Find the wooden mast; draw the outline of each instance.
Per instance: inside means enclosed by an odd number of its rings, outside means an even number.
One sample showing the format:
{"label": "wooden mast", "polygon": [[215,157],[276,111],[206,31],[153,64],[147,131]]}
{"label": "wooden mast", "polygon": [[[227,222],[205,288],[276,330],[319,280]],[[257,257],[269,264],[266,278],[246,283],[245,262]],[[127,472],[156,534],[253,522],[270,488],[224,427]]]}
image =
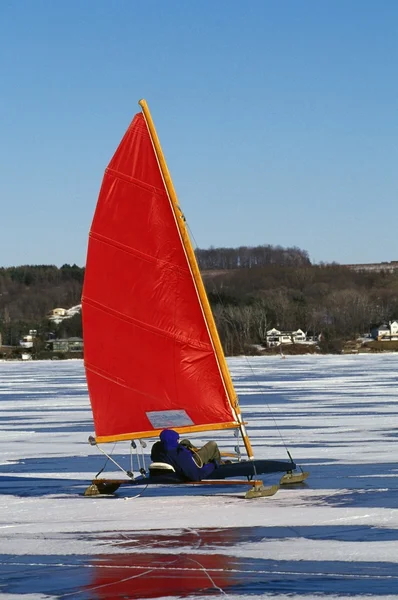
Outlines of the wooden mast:
{"label": "wooden mast", "polygon": [[154,124],[146,101],[143,99],[139,101],[150,135],[164,181],[174,215],[180,234],[195,285],[198,297],[205,319],[208,329],[229,401],[236,415],[246,450],[249,459],[254,459],[253,452],[242,418],[238,400],[221,344],[211,308],[209,303],[192,245],[188,233],[183,214],[180,208],[174,187],[164,156]]}

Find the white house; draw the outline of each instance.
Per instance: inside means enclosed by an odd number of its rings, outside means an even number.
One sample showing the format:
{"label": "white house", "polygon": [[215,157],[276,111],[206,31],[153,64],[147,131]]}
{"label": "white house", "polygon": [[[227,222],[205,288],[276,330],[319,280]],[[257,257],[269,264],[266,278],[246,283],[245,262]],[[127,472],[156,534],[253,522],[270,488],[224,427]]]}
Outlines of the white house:
{"label": "white house", "polygon": [[70,318],[77,314],[81,313],[81,303],[68,309],[62,308],[55,308],[51,310],[47,318],[57,324],[61,323],[64,319]]}
{"label": "white house", "polygon": [[389,321],[388,326],[387,324],[383,324],[379,326],[372,329],[371,334],[374,339],[380,341],[393,341],[398,340],[398,321],[394,320],[395,321]]}
{"label": "white house", "polygon": [[30,335],[26,335],[22,337],[23,338],[19,341],[19,345],[24,348],[32,348],[33,346],[33,337]]}
{"label": "white house", "polygon": [[302,343],[306,342],[306,333],[299,329],[295,331],[287,332],[289,331],[280,331],[275,328],[267,331],[266,334],[266,343],[268,347],[274,346],[278,346],[282,344]]}
{"label": "white house", "polygon": [[19,345],[24,348],[33,348],[33,343],[35,338],[37,334],[37,330],[29,330],[29,334],[22,337],[23,338],[19,341]]}
{"label": "white house", "polygon": [[66,309],[62,308],[58,307],[60,308],[55,308],[51,310],[48,316],[49,320],[56,322],[54,323],[59,323],[66,315]]}

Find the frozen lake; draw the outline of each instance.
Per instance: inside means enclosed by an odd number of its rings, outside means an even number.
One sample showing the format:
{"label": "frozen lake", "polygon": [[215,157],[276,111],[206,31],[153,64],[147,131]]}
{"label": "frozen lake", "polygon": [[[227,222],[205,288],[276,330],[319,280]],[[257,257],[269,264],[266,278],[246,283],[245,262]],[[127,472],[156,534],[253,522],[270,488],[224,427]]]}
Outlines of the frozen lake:
{"label": "frozen lake", "polygon": [[[228,360],[256,457],[285,460],[287,447],[296,462],[311,473],[308,483],[292,489],[282,489],[273,497],[244,501],[241,489],[199,489],[189,486],[130,489],[122,487],[114,497],[84,498],[83,491],[105,463],[104,456],[86,442],[93,429],[82,361],[0,362],[0,598],[16,599],[73,598],[84,600],[135,598],[262,598],[267,597],[305,599],[316,598],[398,598],[398,481],[397,448],[398,424],[398,354],[372,355],[235,358]],[[105,448],[129,467],[129,443]],[[231,450],[236,443],[232,433],[222,432],[216,436],[222,450]],[[264,482],[275,483],[279,477],[269,475]],[[108,463],[107,473],[120,476]],[[191,436],[198,441],[208,441],[206,437]]]}

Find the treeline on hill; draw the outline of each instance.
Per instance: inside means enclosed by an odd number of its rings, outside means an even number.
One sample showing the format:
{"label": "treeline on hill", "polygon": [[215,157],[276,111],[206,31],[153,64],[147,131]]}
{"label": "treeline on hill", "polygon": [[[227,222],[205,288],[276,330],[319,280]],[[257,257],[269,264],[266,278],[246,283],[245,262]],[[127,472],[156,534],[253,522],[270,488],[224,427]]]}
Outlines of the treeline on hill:
{"label": "treeline on hill", "polygon": [[284,248],[279,246],[261,245],[263,246],[251,247],[243,246],[236,248],[222,248],[196,249],[196,255],[199,266],[202,271],[207,270],[244,269],[271,265],[286,266],[307,266],[311,264],[307,252],[296,247],[290,248]]}
{"label": "treeline on hill", "polygon": [[[223,346],[227,355],[248,352],[254,344],[264,344],[266,331],[274,327],[286,331],[299,329],[318,335],[322,333],[321,351],[339,351],[343,343],[369,331],[371,327],[398,317],[398,272],[357,272],[340,265],[311,265],[307,253],[296,248],[260,247],[197,249],[198,259]],[[65,320],[57,326],[49,323],[46,317],[51,309],[58,307],[68,308],[80,303],[84,273],[84,269],[74,265],[64,265],[60,268],[50,265],[0,268],[0,329],[4,344],[15,345],[29,329],[37,329],[42,339],[50,332],[57,337],[82,336],[81,315]]]}
{"label": "treeline on hill", "polygon": [[66,264],[59,268],[53,265],[29,265],[6,268],[0,268],[0,331],[2,335],[2,344],[7,345],[17,345],[22,336],[27,334],[30,329],[37,329],[40,339],[52,332],[56,337],[67,337],[76,336],[81,337],[82,333],[81,319],[80,315],[65,320],[58,325],[48,321],[47,316],[51,309],[58,307],[68,308],[80,303],[84,273],[84,268]]}

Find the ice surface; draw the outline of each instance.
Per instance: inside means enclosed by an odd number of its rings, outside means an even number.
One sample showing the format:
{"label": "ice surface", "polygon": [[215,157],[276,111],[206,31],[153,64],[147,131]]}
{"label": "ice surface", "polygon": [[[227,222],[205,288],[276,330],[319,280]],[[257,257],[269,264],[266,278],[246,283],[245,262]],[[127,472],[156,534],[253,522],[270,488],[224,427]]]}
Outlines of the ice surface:
{"label": "ice surface", "polygon": [[[232,358],[229,363],[256,458],[287,459],[286,446],[296,462],[311,473],[308,484],[291,489],[281,489],[274,497],[245,501],[241,489],[199,489],[191,487],[120,488],[115,497],[86,498],[82,494],[93,476],[104,466],[104,456],[86,442],[94,432],[82,361],[1,362],[0,369],[0,598],[21,598],[32,600],[51,598],[196,598],[212,596],[253,599],[268,597],[306,599],[322,596],[329,599],[355,597],[398,598],[397,402],[398,354],[373,355]],[[129,443],[106,447],[130,469]],[[230,432],[220,432],[216,437],[223,451],[232,449],[236,441]],[[120,477],[114,467],[108,464],[109,475]],[[277,476],[268,476],[265,483],[275,483]],[[192,439],[207,441],[203,434]]]}

